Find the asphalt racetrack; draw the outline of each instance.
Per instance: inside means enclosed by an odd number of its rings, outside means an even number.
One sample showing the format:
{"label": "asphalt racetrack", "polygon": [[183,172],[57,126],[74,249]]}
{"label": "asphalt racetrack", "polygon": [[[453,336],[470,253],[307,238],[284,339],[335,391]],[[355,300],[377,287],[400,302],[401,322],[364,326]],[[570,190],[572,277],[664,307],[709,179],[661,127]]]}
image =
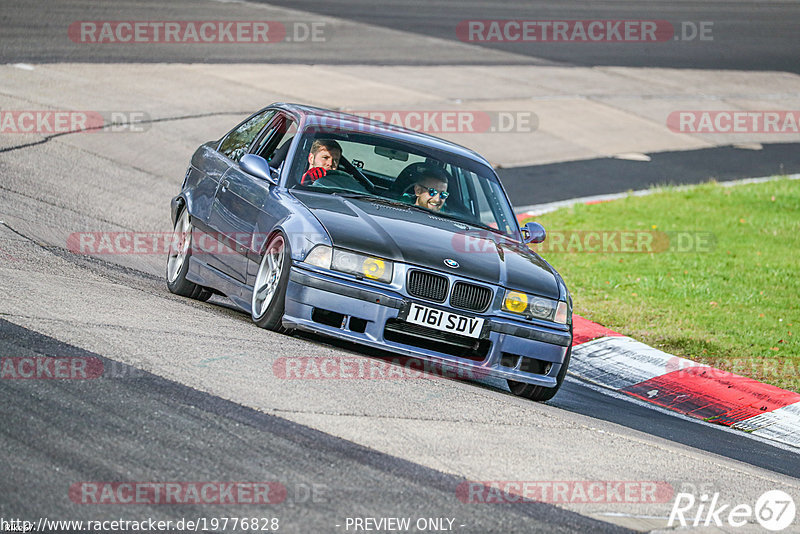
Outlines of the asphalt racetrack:
{"label": "asphalt racetrack", "polygon": [[[426,376],[394,380],[289,380],[274,372],[276,361],[301,356],[381,362],[388,355],[313,336],[284,336],[260,329],[221,296],[202,303],[170,295],[163,280],[164,254],[82,255],[68,250],[73,232],[169,232],[169,200],[178,193],[188,160],[197,145],[221,135],[249,113],[274,101],[294,101],[341,109],[532,109],[540,119],[535,135],[457,132],[451,139],[488,155],[517,207],[670,183],[694,183],[800,172],[798,135],[683,135],[666,129],[663,117],[675,109],[796,109],[800,101],[797,30],[800,10],[795,2],[579,2],[566,5],[535,2],[277,2],[19,2],[12,0],[0,7],[0,110],[77,110],[144,114],[143,128],[92,133],[37,132],[0,134],[0,357],[70,357],[100,363],[105,375],[91,380],[0,380],[0,518],[30,520],[205,520],[206,531],[235,532],[209,520],[225,517],[254,517],[274,531],[335,533],[403,531],[363,521],[408,517],[413,532],[672,532],[667,523],[676,494],[719,495],[720,503],[754,505],[767,490],[782,490],[800,501],[800,457],[797,450],[651,407],[570,377],[554,400],[539,405],[511,395],[503,383]],[[470,19],[620,19],[714,22],[714,41],[653,44],[471,43],[460,40],[454,27]],[[88,45],[69,37],[74,21],[263,20],[324,25],[329,39],[322,43],[279,43],[269,47],[222,44]],[[206,483],[268,484],[276,502],[197,503],[96,501],[98,484]],[[539,502],[483,502],[464,498],[463,487],[471,481],[568,485],[572,494]],[[633,488],[627,497],[582,498],[575,490],[593,483]],[[720,531],[765,532],[752,516],[744,526]],[[660,488],[654,499],[635,492],[649,485]],[[800,532],[796,522],[784,532]]]}

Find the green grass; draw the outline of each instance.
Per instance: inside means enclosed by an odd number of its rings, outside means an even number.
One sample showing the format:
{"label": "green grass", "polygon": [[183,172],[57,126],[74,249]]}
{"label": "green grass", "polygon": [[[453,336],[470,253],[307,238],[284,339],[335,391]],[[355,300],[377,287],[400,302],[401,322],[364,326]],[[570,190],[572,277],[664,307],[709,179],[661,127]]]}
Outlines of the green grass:
{"label": "green grass", "polygon": [[[562,274],[573,295],[575,313],[665,351],[795,391],[800,391],[800,303],[800,180],[782,179],[765,183],[724,187],[712,182],[687,189],[659,188],[650,195],[591,205],[577,205],[535,218],[549,231],[540,253]],[[647,240],[652,234],[651,252],[581,251],[585,244],[594,245],[603,241],[588,241],[584,232],[577,241],[569,241],[570,231],[636,231]],[[713,237],[711,244],[686,252],[666,249],[668,240],[674,246],[677,234],[681,231],[685,245],[689,237]]]}

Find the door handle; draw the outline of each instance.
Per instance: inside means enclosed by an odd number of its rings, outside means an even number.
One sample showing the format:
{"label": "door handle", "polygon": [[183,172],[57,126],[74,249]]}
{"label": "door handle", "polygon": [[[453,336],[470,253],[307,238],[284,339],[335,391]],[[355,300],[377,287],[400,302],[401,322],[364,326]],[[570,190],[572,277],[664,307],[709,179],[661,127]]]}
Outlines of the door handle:
{"label": "door handle", "polygon": [[227,180],[223,180],[221,183],[221,192],[225,193],[230,185],[230,182]]}

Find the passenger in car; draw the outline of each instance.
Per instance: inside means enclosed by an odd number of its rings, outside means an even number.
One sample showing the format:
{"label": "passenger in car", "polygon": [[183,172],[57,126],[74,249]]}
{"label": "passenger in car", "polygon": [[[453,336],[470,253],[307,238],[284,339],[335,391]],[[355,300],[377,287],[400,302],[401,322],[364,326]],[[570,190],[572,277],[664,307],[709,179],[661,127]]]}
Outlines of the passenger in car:
{"label": "passenger in car", "polygon": [[447,176],[442,172],[435,168],[430,168],[414,186],[415,205],[434,211],[440,211],[444,206],[446,200],[449,195],[447,191],[448,185]]}
{"label": "passenger in car", "polygon": [[301,185],[309,185],[318,179],[326,175],[328,171],[337,170],[342,153],[342,149],[340,145],[337,141],[329,139],[316,139],[312,145],[308,157],[309,169],[303,175],[301,179]]}

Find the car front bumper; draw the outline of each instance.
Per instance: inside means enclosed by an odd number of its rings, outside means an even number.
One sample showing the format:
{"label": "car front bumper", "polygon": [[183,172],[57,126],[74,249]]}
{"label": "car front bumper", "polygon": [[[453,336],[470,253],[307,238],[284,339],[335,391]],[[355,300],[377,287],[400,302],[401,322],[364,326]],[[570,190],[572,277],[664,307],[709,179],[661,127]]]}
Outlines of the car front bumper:
{"label": "car front bumper", "polygon": [[460,376],[488,376],[548,387],[556,387],[556,377],[561,368],[572,340],[571,332],[485,314],[464,314],[486,319],[481,341],[475,340],[480,350],[460,349],[449,353],[429,348],[438,344],[429,342],[416,328],[416,337],[394,335],[407,324],[414,331],[413,325],[401,322],[405,311],[412,302],[437,309],[436,304],[403,295],[391,289],[384,290],[304,268],[296,264],[292,266],[287,289],[283,322],[285,327],[330,336],[424,360],[457,367]]}

